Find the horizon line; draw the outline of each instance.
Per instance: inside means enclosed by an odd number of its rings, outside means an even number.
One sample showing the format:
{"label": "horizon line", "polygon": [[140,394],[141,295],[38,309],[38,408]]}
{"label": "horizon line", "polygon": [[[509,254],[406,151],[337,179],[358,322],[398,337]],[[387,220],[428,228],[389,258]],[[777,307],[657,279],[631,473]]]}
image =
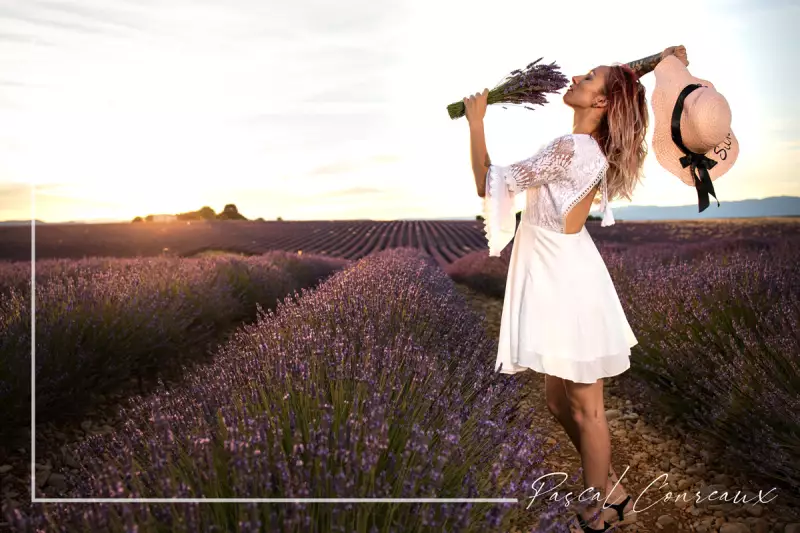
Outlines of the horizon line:
{"label": "horizon line", "polygon": [[[480,212],[473,215],[434,217],[401,217],[388,219],[356,218],[282,219],[283,222],[318,221],[371,221],[380,222],[426,220],[471,220],[480,215]],[[38,224],[101,224],[132,223],[135,218],[146,218],[146,216],[178,216],[178,213],[156,213],[148,215],[129,218],[110,218],[76,219],[53,221],[49,221],[42,219],[35,219]],[[618,210],[623,210],[631,208],[650,209],[662,209],[696,207],[696,203],[669,205],[631,204],[614,207]],[[726,201],[726,203],[738,203],[752,201],[763,201],[775,199],[796,199],[800,200],[800,196],[783,195],[758,198],[750,198]],[[34,219],[8,219],[0,220],[0,224],[17,223],[21,224],[33,223]],[[267,222],[277,221],[278,217],[267,219],[262,216],[249,218],[240,222],[255,222],[260,220]],[[721,218],[763,218],[773,216],[800,216],[800,215],[766,215],[737,217],[735,214]],[[588,214],[599,213],[599,207],[591,209]],[[203,219],[196,220],[186,220],[186,222],[207,222]],[[222,220],[227,223],[231,220]],[[154,223],[148,222],[143,220],[143,223]]]}

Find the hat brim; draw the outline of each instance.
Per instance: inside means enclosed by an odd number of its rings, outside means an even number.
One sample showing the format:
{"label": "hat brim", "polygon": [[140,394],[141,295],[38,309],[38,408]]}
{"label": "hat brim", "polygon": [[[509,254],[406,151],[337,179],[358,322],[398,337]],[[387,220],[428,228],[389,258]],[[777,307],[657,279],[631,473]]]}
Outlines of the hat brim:
{"label": "hat brim", "polygon": [[[671,129],[672,113],[680,91],[689,84],[697,83],[714,88],[711,82],[692,76],[678,59],[671,56],[664,59],[655,69],[656,79],[656,86],[651,100],[654,118],[652,146],[657,160],[664,169],[681,179],[685,184],[695,186],[690,167],[683,168],[679,160],[685,155],[672,140]],[[717,163],[708,173],[712,181],[726,173],[732,167],[738,156],[740,146],[732,129],[722,142],[704,154]],[[669,62],[674,60],[677,65]]]}

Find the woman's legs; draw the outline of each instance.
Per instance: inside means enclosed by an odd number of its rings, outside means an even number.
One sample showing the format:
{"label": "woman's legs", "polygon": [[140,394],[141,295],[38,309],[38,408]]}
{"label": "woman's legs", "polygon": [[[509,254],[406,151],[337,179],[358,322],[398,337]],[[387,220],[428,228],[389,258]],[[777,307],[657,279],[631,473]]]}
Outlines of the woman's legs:
{"label": "woman's legs", "polygon": [[571,416],[568,398],[567,399],[565,380],[561,378],[547,374],[545,374],[545,390],[547,406],[549,410],[563,427],[579,454],[580,452],[580,433]]}
{"label": "woman's legs", "polygon": [[[591,519],[602,507],[608,475],[611,455],[610,446],[610,437],[603,407],[603,382],[601,378],[592,384],[578,383],[564,379],[568,402],[572,419],[578,431],[580,443],[580,453],[583,470],[584,488],[594,487],[594,493],[585,495],[588,507],[585,513],[581,513],[591,527],[603,528],[603,517],[599,514],[597,519]],[[596,499],[588,499],[601,490],[602,494]]]}
{"label": "woman's legs", "polygon": [[[558,422],[562,425],[579,454],[583,457],[581,450],[581,430],[572,414],[571,403],[567,394],[567,381],[561,378],[545,374],[546,401],[548,408]],[[606,494],[610,494],[607,503],[620,503],[627,495],[623,488],[621,483],[617,484],[618,478],[609,460],[609,467],[603,488],[602,501],[605,500]],[[605,423],[602,388],[602,379],[592,386],[599,386],[599,408],[603,415],[603,419]],[[612,509],[608,509],[602,514],[609,520],[616,516],[616,512]],[[632,507],[632,501],[626,505],[625,513]],[[606,436],[608,432],[606,423]],[[574,385],[581,385],[570,382]],[[584,472],[586,468],[584,463]]]}

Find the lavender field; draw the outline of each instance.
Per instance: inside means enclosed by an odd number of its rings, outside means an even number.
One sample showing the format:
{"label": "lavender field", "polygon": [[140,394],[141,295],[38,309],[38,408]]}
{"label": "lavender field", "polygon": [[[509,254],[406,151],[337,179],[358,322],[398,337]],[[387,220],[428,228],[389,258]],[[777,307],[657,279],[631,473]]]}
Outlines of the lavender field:
{"label": "lavender field", "polygon": [[[242,254],[258,254],[274,250],[317,254],[355,260],[383,250],[399,247],[419,248],[432,256],[440,266],[446,266],[486,247],[482,221],[432,221],[428,220],[396,221],[346,220],[342,221],[235,221],[129,224],[45,224],[36,226],[36,259],[78,259],[86,257],[144,257],[161,255],[187,257],[209,250],[225,251]],[[708,237],[753,240],[757,241],[772,235],[797,232],[798,224],[792,218],[734,219],[665,222],[627,222],[601,229],[598,221],[587,221],[587,227],[601,245],[620,248],[645,244],[658,244],[670,246],[675,243],[701,242]],[[32,236],[30,226],[0,226],[0,260],[30,261]]]}
{"label": "lavender field", "polygon": [[[65,466],[64,492],[75,497],[498,497],[496,490],[519,491],[522,477],[535,472],[545,447],[529,431],[530,419],[515,409],[520,384],[498,378],[489,364],[493,345],[446,275],[429,256],[415,249],[385,251],[332,276],[315,291],[302,290],[297,301],[285,300],[247,325],[219,350],[211,364],[196,369],[181,385],[132,400],[118,431],[91,436],[63,450]],[[143,506],[61,505],[35,509],[27,519],[19,510],[8,515],[17,528],[77,531],[130,530],[136,523],[140,531],[277,531],[320,531],[409,531],[484,530],[496,527],[511,508],[489,504],[440,506],[318,504],[242,506],[223,505]],[[544,522],[555,511],[543,512]]]}
{"label": "lavender field", "polygon": [[[483,247],[482,221],[383,221],[356,220],[352,221],[241,221],[173,223],[71,225],[49,224],[36,226],[36,258],[81,258],[87,256],[131,257],[163,255],[192,256],[207,250],[220,250],[244,254],[258,254],[274,250],[319,254],[354,260],[382,250],[400,247],[419,248],[432,256],[440,264],[446,264]],[[0,227],[0,260],[28,260],[31,254],[31,227]]]}
{"label": "lavender field", "polygon": [[[289,229],[277,251],[252,256],[164,257],[163,247],[189,255],[215,249],[253,254],[280,238],[267,232],[258,246],[247,248],[258,222],[203,230],[231,232],[225,246],[188,239],[183,248],[161,235],[145,246],[128,244],[128,257],[150,249],[160,257],[128,259],[51,259],[37,262],[36,372],[38,496],[99,497],[519,497],[519,504],[136,504],[27,504],[23,427],[30,424],[30,262],[0,264],[0,403],[3,407],[0,479],[6,528],[22,531],[504,531],[526,519],[526,531],[558,531],[564,504],[525,508],[552,446],[536,431],[530,409],[521,409],[524,380],[492,373],[497,341],[486,333],[481,316],[470,310],[456,283],[496,298],[502,297],[511,246],[491,259],[480,242],[480,223],[439,222],[437,254],[415,230],[398,242],[371,223],[328,242],[319,234],[341,222]],[[795,488],[800,485],[800,221],[774,219],[672,223],[620,223],[607,229],[587,224],[607,264],[639,343],[633,350],[631,370],[619,379],[622,390],[654,416],[667,414],[710,447],[723,450],[731,466],[779,490],[781,497],[800,504]],[[102,429],[80,425],[115,394],[121,407]],[[105,252],[123,249],[125,239],[106,229]],[[59,238],[68,258],[79,257],[80,243]]]}
{"label": "lavender field", "polygon": [[[43,423],[81,415],[90,404],[92,396],[111,392],[132,378],[141,383],[143,378],[163,377],[208,354],[208,346],[245,320],[256,316],[257,305],[272,309],[279,299],[313,284],[348,264],[346,260],[273,252],[254,258],[220,257],[183,260],[171,258],[77,260],[49,260],[37,262],[36,323],[37,418]],[[9,263],[0,265],[0,368],[0,402],[5,406],[0,416],[0,437],[30,420],[31,316],[30,263]]]}

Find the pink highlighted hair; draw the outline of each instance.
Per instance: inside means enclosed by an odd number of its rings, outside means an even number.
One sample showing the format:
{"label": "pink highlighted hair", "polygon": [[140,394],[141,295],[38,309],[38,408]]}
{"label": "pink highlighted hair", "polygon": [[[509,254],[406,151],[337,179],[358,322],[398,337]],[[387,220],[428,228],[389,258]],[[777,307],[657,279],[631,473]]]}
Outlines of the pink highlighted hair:
{"label": "pink highlighted hair", "polygon": [[609,167],[606,174],[608,187],[608,202],[618,198],[625,198],[629,200],[635,187],[642,178],[643,163],[647,153],[646,135],[649,121],[645,88],[639,80],[639,76],[626,64],[616,64],[611,66],[606,79],[604,94],[608,101],[605,114],[597,131],[599,143],[609,163]]}

